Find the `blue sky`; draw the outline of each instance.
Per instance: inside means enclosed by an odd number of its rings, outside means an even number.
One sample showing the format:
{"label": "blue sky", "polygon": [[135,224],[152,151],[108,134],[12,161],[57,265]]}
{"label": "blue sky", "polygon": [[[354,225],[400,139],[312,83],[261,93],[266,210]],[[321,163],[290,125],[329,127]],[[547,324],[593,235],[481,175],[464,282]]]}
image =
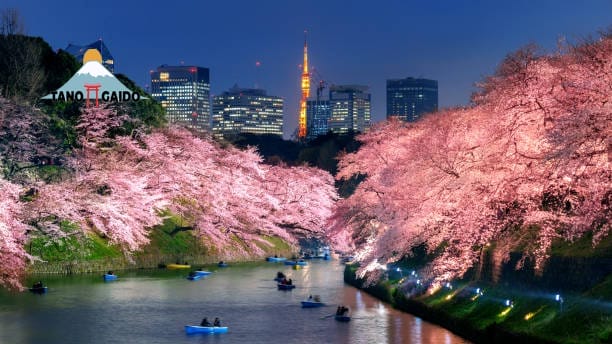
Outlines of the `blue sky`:
{"label": "blue sky", "polygon": [[[374,1],[353,0],[349,1],[213,1],[193,0],[173,1],[48,1],[4,0],[0,8],[13,7],[19,9],[25,22],[27,34],[42,37],[55,48],[65,48],[69,43],[86,44],[102,37],[116,60],[116,71],[125,74],[142,86],[149,83],[149,71],[162,64],[187,64],[208,67],[211,71],[211,94],[218,94],[236,84],[250,88],[256,84],[285,99],[285,135],[290,134],[297,125],[300,75],[304,29],[308,30],[310,61],[320,78],[334,84],[363,84],[371,87],[373,119],[377,121],[385,118],[385,79],[413,76],[437,79],[439,83],[439,100],[442,107],[467,104],[475,83],[492,72],[505,55],[529,43],[536,43],[548,52],[554,49],[560,36],[574,43],[612,25],[612,0],[576,1],[524,1],[416,1],[412,0]],[[255,61],[262,61],[258,71],[255,66]]]}

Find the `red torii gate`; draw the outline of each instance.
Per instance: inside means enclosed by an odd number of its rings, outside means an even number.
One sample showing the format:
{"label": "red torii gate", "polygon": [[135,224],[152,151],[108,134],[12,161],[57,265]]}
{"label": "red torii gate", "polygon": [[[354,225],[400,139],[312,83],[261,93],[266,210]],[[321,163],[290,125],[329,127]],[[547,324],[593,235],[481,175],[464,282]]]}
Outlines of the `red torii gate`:
{"label": "red torii gate", "polygon": [[84,86],[86,90],[86,107],[89,107],[89,97],[90,91],[95,91],[95,97],[96,101],[95,105],[97,108],[99,104],[98,99],[99,89],[101,85],[102,84],[84,84]]}

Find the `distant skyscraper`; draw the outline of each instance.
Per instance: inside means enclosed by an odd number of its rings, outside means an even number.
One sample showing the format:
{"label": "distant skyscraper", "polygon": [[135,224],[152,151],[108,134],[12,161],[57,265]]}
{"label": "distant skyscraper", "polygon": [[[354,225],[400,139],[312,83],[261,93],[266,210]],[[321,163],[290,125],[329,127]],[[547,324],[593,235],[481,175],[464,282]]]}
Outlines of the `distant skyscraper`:
{"label": "distant skyscraper", "polygon": [[315,138],[318,136],[326,134],[329,130],[329,122],[332,113],[330,101],[328,100],[309,100],[307,103],[306,113],[307,115],[307,139],[310,140]]}
{"label": "distant skyscraper", "polygon": [[331,117],[329,121],[329,129],[335,133],[346,133],[350,131],[359,132],[363,132],[367,131],[371,124],[371,97],[367,86],[353,85],[334,85],[330,87],[329,98],[331,109]]}
{"label": "distant skyscraper", "polygon": [[88,49],[97,49],[101,53],[102,57],[102,65],[112,73],[114,73],[114,67],[115,63],[112,55],[109,50],[103,42],[102,39],[100,39],[88,45],[82,46],[71,44],[70,43],[65,50],[76,58],[78,62],[82,62],[83,57],[85,53]]}
{"label": "distant skyscraper", "polygon": [[159,101],[166,111],[168,119],[171,123],[177,123],[185,125],[190,128],[202,131],[210,131],[210,92],[209,69],[195,66],[174,66],[162,65],[155,71],[151,71],[151,94],[153,98]]}
{"label": "distant skyscraper", "polygon": [[223,137],[227,138],[242,133],[283,135],[283,99],[280,97],[267,95],[265,90],[261,89],[246,89],[235,86],[228,91],[218,96],[213,96],[212,132],[215,137]]}
{"label": "distant skyscraper", "polygon": [[387,118],[393,117],[397,117],[404,121],[414,122],[420,118],[423,114],[437,111],[438,107],[438,83],[436,80],[422,79],[417,79],[409,77],[404,79],[391,79],[387,80]]}

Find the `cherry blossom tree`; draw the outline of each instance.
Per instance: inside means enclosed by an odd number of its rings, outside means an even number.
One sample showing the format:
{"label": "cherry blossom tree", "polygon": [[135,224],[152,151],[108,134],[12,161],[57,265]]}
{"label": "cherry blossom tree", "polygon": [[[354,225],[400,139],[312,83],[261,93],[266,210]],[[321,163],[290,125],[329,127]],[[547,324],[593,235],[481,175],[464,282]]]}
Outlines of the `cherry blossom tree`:
{"label": "cherry blossom tree", "polygon": [[0,212],[0,260],[3,262],[0,265],[0,284],[8,287],[17,289],[21,288],[21,279],[25,271],[26,264],[30,258],[24,248],[26,233],[28,226],[22,222],[22,215],[23,209],[22,204],[19,200],[19,195],[21,191],[20,187],[5,180],[0,179]]}
{"label": "cherry blossom tree", "polygon": [[354,247],[362,264],[361,273],[366,274],[383,264],[401,259],[416,246],[424,244],[432,251],[443,249],[431,265],[431,277],[435,284],[461,276],[478,261],[485,246],[494,242],[503,257],[519,243],[527,244],[524,257],[534,257],[538,270],[543,266],[553,239],[574,240],[591,231],[594,245],[610,232],[611,171],[609,157],[612,116],[611,100],[612,90],[612,38],[605,34],[600,40],[568,48],[566,53],[538,57],[530,47],[509,56],[500,66],[498,73],[483,82],[471,108],[451,109],[427,116],[417,123],[385,122],[360,137],[363,145],[359,151],[342,157],[337,178],[348,178],[359,173],[367,176],[351,197],[339,201],[332,218],[330,236],[340,245]]}
{"label": "cherry blossom tree", "polygon": [[12,262],[0,270],[0,284],[12,287],[20,287],[19,282],[29,258],[22,246],[30,237],[25,233],[35,233],[52,239],[66,236],[60,226],[61,221],[67,220],[78,225],[84,233],[93,232],[120,246],[128,256],[148,243],[148,233],[151,228],[161,223],[168,212],[185,220],[176,230],[190,230],[201,241],[226,257],[247,257],[263,253],[262,245],[271,244],[263,237],[275,236],[295,245],[299,237],[322,237],[333,205],[337,197],[330,173],[310,167],[289,167],[263,165],[261,156],[253,148],[242,150],[231,147],[222,147],[210,139],[199,137],[185,129],[177,127],[159,129],[149,133],[135,132],[128,136],[118,136],[127,117],[117,113],[115,109],[102,107],[84,109],[77,127],[80,145],[67,160],[65,166],[72,171],[71,177],[54,184],[35,183],[27,186],[32,193],[26,207],[19,200],[19,186],[0,180],[0,191],[8,196],[0,201],[0,241],[0,256]]}

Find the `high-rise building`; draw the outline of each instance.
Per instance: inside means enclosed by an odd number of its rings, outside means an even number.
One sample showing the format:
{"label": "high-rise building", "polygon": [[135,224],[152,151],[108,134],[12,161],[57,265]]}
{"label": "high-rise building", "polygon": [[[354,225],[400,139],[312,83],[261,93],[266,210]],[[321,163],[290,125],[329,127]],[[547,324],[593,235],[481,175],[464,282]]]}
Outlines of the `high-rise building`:
{"label": "high-rise building", "polygon": [[113,57],[109,50],[102,40],[102,38],[92,43],[84,46],[69,44],[65,51],[69,53],[75,57],[77,61],[81,62],[85,53],[88,49],[97,49],[100,53],[102,57],[102,65],[108,70],[112,73],[114,73],[115,62]]}
{"label": "high-rise building", "polygon": [[213,96],[212,132],[215,137],[226,138],[241,134],[242,133],[283,135],[283,99],[280,97],[267,95],[266,91],[262,89],[252,89],[240,88],[234,85],[234,87],[218,96]]}
{"label": "high-rise building", "polygon": [[174,123],[183,124],[190,128],[202,131],[210,131],[210,92],[209,69],[195,66],[174,66],[162,65],[155,71],[151,71],[151,94],[154,99],[158,100],[165,109],[169,122]]}
{"label": "high-rise building", "polygon": [[404,79],[391,79],[387,80],[387,118],[396,117],[404,121],[414,122],[420,118],[423,114],[437,111],[438,107],[438,80],[420,79],[409,77]]}
{"label": "high-rise building", "polygon": [[329,100],[308,100],[306,110],[307,118],[307,139],[312,140],[318,136],[326,134],[329,130],[329,122],[332,112],[331,105]]}
{"label": "high-rise building", "polygon": [[371,124],[371,96],[368,92],[369,88],[367,86],[353,85],[331,85],[329,93],[329,99],[331,110],[331,117],[329,121],[329,130],[335,133],[346,133],[350,131],[359,132],[363,132],[367,131]]}

